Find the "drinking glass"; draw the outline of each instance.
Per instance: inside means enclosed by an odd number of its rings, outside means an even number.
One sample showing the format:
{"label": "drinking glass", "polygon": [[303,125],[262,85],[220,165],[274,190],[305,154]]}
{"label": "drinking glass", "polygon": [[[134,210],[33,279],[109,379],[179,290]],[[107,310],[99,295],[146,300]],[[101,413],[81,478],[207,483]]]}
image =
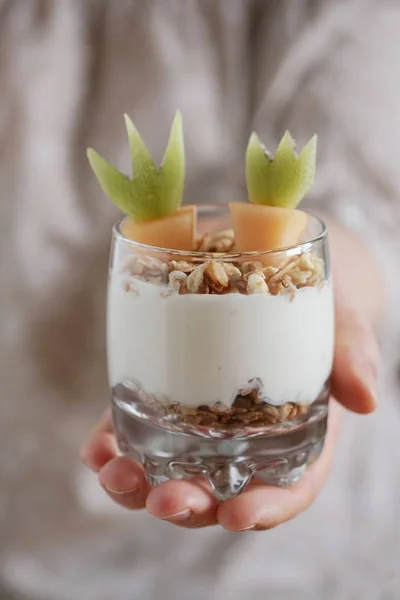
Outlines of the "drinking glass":
{"label": "drinking glass", "polygon": [[323,446],[326,431],[334,339],[334,310],[326,228],[319,219],[309,214],[307,228],[297,245],[275,251],[239,253],[235,251],[229,220],[229,208],[224,205],[198,206],[198,228],[201,235],[197,251],[189,252],[158,248],[137,243],[122,235],[124,220],[114,226],[108,284],[107,332],[108,366],[114,427],[121,452],[141,461],[151,486],[164,481],[204,475],[218,500],[226,500],[239,494],[254,477],[273,485],[289,485],[299,479],[307,466],[318,457]]}

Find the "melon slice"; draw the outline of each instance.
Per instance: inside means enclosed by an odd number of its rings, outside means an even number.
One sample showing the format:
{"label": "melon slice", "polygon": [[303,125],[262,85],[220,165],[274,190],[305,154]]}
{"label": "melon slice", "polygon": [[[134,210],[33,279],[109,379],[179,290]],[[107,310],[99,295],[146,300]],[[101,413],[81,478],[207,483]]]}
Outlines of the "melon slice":
{"label": "melon slice", "polygon": [[196,230],[197,218],[197,210],[195,205],[188,205],[180,208],[174,215],[142,223],[136,223],[131,219],[127,219],[123,224],[121,228],[123,235],[132,240],[139,243],[166,249],[193,251]]}
{"label": "melon slice", "polygon": [[275,250],[298,244],[307,225],[308,216],[305,212],[295,209],[285,208],[247,203],[230,203],[230,209],[235,238],[235,247],[238,252],[245,252]]}

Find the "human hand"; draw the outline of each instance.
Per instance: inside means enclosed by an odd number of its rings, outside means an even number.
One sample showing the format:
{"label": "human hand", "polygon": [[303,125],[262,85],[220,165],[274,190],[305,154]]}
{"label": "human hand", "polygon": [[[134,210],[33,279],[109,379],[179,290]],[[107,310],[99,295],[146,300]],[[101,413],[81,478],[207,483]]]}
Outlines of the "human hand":
{"label": "human hand", "polygon": [[334,452],[335,441],[339,431],[342,412],[342,406],[357,413],[369,413],[375,409],[377,402],[376,384],[378,363],[378,347],[368,318],[350,306],[339,288],[336,294],[336,336],[333,375],[333,397],[331,401],[327,436],[322,454],[316,462],[309,467],[299,482],[287,488],[277,488],[255,481],[239,496],[225,502],[218,502],[213,496],[205,480],[199,478],[166,482],[153,489],[147,483],[142,466],[127,456],[119,456],[109,410],[81,446],[81,457],[84,463],[98,474],[99,483],[116,503],[129,509],[146,509],[153,516],[187,528],[195,528],[218,524],[230,531],[261,530],[274,527],[294,517],[311,505],[323,486],[329,472]]}

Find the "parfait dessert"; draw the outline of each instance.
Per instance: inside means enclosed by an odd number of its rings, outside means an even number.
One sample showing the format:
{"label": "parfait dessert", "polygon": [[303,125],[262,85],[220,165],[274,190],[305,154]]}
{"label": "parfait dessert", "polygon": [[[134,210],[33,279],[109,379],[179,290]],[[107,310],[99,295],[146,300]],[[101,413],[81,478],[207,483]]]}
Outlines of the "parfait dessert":
{"label": "parfait dessert", "polygon": [[121,450],[141,460],[152,485],[168,479],[204,475],[220,500],[239,494],[254,476],[280,486],[296,481],[309,463],[319,455],[324,440],[333,352],[333,298],[325,227],[321,221],[296,208],[313,183],[316,157],[315,135],[297,156],[292,137],[286,131],[273,158],[268,154],[255,133],[250,136],[245,159],[248,200],[227,205],[181,205],[184,191],[185,162],[181,114],[176,112],[161,168],[156,166],[133,123],[126,117],[134,177],[123,175],[92,150],[88,151],[89,162],[103,190],[126,215],[114,228],[109,277],[108,308],[108,366],[115,428]]}

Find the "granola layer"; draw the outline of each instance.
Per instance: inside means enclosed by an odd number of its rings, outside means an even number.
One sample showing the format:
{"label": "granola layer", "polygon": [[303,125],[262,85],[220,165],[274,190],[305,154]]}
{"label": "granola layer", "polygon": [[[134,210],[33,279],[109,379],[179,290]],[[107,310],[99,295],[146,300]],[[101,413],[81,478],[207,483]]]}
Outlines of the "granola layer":
{"label": "granola layer", "polygon": [[234,252],[234,241],[229,230],[212,236],[205,236],[198,242],[197,251],[203,253],[200,258],[194,255],[182,260],[162,260],[152,256],[137,256],[129,260],[124,269],[127,275],[148,282],[165,285],[170,291],[182,294],[214,294],[221,295],[229,293],[283,295],[294,296],[296,290],[306,287],[320,286],[324,280],[324,260],[309,252],[287,258],[278,266],[268,266],[257,260],[244,262],[234,255],[224,256],[225,252]]}
{"label": "granola layer", "polygon": [[236,397],[231,406],[218,402],[211,405],[201,405],[197,407],[188,407],[172,401],[167,397],[148,394],[138,385],[131,383],[128,388],[123,386],[115,392],[121,396],[126,389],[130,397],[130,402],[138,403],[142,408],[147,407],[158,418],[175,416],[178,420],[174,424],[186,424],[192,427],[203,427],[221,430],[234,430],[246,428],[261,428],[290,423],[300,418],[307,413],[308,406],[289,401],[279,406],[272,405],[261,398],[259,386],[242,390]]}
{"label": "granola layer", "polygon": [[238,396],[235,401],[232,407],[227,407],[221,404],[217,404],[213,406],[201,406],[197,408],[188,408],[175,404],[167,406],[167,414],[175,414],[180,416],[183,423],[189,424],[193,426],[199,426],[222,430],[226,429],[228,430],[246,428],[259,428],[291,422],[303,415],[307,412],[307,406],[301,405],[294,403],[286,403],[280,406],[274,406],[266,402],[256,401],[248,396]]}

